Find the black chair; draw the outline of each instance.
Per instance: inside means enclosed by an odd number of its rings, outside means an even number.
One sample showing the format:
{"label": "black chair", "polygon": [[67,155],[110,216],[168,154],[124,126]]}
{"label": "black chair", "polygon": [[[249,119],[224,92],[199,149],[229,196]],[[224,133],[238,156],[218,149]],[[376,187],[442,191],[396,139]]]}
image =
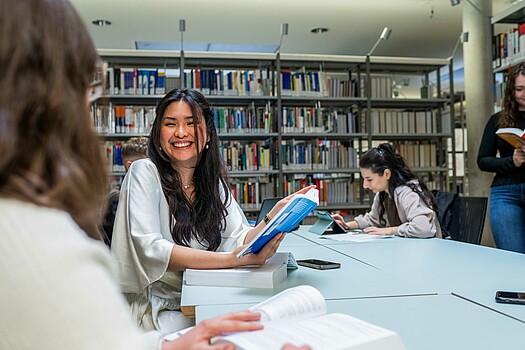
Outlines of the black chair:
{"label": "black chair", "polygon": [[487,197],[460,197],[459,227],[454,229],[454,232],[451,232],[451,238],[454,240],[480,245],[484,226],[488,201]]}
{"label": "black chair", "polygon": [[438,217],[444,238],[474,244],[480,244],[483,231],[488,199],[485,197],[461,197],[456,193],[435,190],[431,190],[437,202],[439,212]]}

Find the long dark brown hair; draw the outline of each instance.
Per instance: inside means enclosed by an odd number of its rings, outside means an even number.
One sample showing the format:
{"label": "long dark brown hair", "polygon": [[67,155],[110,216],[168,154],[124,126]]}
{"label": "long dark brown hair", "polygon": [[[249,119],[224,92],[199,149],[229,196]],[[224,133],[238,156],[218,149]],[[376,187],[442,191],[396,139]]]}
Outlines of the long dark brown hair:
{"label": "long dark brown hair", "polygon": [[519,110],[519,106],[515,99],[515,82],[517,77],[521,75],[525,77],[525,63],[521,63],[519,66],[514,69],[508,77],[506,83],[504,101],[504,107],[497,122],[497,127],[500,128],[513,127],[517,127],[517,122]]}
{"label": "long dark brown hair", "polygon": [[[393,196],[395,189],[399,186],[403,185],[407,186],[417,193],[426,205],[437,213],[438,209],[437,204],[432,194],[428,189],[426,185],[407,165],[403,157],[397,153],[394,147],[388,143],[384,143],[366,152],[360,159],[359,166],[362,169],[368,169],[373,173],[383,176],[386,169],[390,169],[391,175],[388,185],[388,192]],[[385,205],[385,204],[391,197],[384,191],[379,194],[380,202],[380,224],[387,225],[384,216],[388,206],[393,212],[387,212],[387,218],[397,217],[395,202]],[[418,184],[410,181],[417,180]]]}
{"label": "long dark brown hair", "polygon": [[[227,208],[230,198],[229,186],[226,181],[226,172],[220,154],[217,132],[213,120],[213,114],[210,104],[200,92],[190,89],[173,89],[159,103],[156,110],[156,116],[150,136],[148,155],[156,166],[160,175],[163,191],[169,205],[171,231],[174,242],[180,245],[189,246],[193,237],[209,250],[213,251],[217,250],[221,243],[221,231],[225,228],[226,222]],[[173,169],[170,160],[161,149],[160,138],[160,133],[164,114],[169,105],[182,100],[190,106],[194,120],[194,131],[196,146],[200,150],[197,123],[197,118],[201,117],[201,122],[205,122],[207,133],[209,140],[198,156],[198,161],[194,171],[194,177],[193,181],[195,194],[193,202],[184,194],[180,174]],[[225,192],[224,199],[221,199],[221,192]],[[173,225],[173,217],[177,221]]]}
{"label": "long dark brown hair", "polygon": [[0,196],[19,199],[43,206],[61,209],[69,213],[78,225],[91,237],[100,238],[98,227],[101,217],[101,206],[106,194],[106,177],[98,138],[92,131],[87,100],[87,91],[97,66],[98,56],[92,41],[82,21],[68,0],[26,0],[22,1],[0,1]]}

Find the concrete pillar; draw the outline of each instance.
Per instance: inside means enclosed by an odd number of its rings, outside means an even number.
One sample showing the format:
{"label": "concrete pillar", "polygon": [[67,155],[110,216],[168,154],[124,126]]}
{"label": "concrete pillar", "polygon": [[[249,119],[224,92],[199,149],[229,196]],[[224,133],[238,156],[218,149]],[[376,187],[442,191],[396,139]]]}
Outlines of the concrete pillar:
{"label": "concrete pillar", "polygon": [[[470,0],[483,14],[467,1],[461,1],[463,32],[468,32],[468,42],[463,44],[465,91],[467,110],[466,116],[468,152],[467,159],[468,188],[470,196],[482,196],[489,197],[490,187],[494,174],[483,172],[477,167],[477,156],[482,135],[486,122],[493,113],[493,82],[491,46],[492,38],[492,28],[490,18],[492,14],[492,0]],[[482,244],[494,246],[487,215]]]}

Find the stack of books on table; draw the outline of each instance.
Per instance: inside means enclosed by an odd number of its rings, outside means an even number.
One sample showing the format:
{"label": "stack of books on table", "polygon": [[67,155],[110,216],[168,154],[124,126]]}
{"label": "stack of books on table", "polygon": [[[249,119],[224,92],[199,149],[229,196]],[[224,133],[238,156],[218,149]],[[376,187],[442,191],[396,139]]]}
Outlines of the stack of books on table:
{"label": "stack of books on table", "polygon": [[272,258],[268,259],[265,265],[259,266],[251,266],[223,269],[186,269],[184,276],[185,282],[188,285],[213,286],[238,287],[259,288],[273,288],[281,282],[286,279],[287,275],[288,252],[277,252]]}

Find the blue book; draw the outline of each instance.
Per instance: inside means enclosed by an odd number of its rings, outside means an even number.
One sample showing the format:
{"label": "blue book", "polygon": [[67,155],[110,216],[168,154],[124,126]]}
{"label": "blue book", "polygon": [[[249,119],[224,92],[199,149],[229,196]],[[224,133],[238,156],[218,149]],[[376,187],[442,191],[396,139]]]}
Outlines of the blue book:
{"label": "blue book", "polygon": [[240,258],[248,254],[256,254],[274,237],[281,232],[289,232],[293,229],[314,209],[319,205],[319,191],[315,188],[313,188],[304,194],[296,194],[287,203],[254,238],[246,247],[237,254],[237,257]]}

